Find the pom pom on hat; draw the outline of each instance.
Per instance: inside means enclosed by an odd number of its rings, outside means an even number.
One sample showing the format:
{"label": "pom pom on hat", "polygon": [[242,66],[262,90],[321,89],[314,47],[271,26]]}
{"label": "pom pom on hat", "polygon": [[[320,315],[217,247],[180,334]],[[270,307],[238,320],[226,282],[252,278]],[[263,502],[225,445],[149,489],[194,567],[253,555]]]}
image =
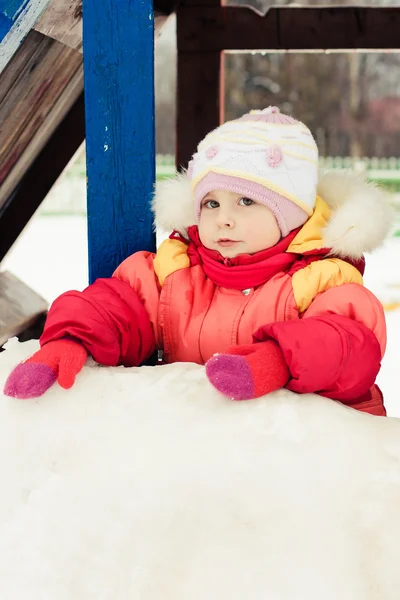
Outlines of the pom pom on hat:
{"label": "pom pom on hat", "polygon": [[271,106],[263,110],[254,110],[235,120],[225,123],[208,134],[200,144],[190,163],[190,176],[194,193],[196,216],[200,217],[201,201],[206,194],[214,190],[225,190],[241,194],[266,205],[275,215],[283,237],[304,223],[312,215],[315,204],[318,175],[318,149],[311,133],[304,124],[287,115],[280,113],[279,108]]}

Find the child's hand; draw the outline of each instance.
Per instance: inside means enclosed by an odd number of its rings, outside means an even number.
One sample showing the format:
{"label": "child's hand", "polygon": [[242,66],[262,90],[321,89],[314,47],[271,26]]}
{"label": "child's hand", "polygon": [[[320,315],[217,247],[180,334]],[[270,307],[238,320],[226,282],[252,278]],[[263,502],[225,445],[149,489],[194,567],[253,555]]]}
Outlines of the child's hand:
{"label": "child's hand", "polygon": [[261,396],[281,388],[288,382],[290,374],[281,349],[274,340],[235,347],[229,348],[225,354],[217,354],[206,362],[206,373],[213,386],[223,394],[235,400],[246,400]]}
{"label": "child's hand", "polygon": [[16,366],[7,379],[4,390],[5,395],[22,399],[38,397],[45,393],[56,381],[65,389],[71,388],[75,381],[76,375],[82,370],[87,358],[87,351],[79,342],[66,338],[49,342],[24,362]]}

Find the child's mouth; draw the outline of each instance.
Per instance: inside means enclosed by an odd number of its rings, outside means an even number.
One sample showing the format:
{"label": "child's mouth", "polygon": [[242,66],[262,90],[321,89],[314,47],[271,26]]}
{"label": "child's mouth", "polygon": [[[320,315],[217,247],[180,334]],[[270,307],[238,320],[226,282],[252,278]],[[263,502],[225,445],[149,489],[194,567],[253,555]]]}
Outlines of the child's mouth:
{"label": "child's mouth", "polygon": [[225,239],[220,239],[217,241],[218,245],[219,245],[223,247],[228,247],[233,246],[239,242],[235,240]]}

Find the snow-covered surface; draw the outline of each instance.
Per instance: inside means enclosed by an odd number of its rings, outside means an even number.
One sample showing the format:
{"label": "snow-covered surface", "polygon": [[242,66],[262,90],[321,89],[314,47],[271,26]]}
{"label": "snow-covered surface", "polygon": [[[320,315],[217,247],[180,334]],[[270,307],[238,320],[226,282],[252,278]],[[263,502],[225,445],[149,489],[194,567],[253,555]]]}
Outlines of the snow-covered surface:
{"label": "snow-covered surface", "polygon": [[372,254],[365,257],[367,266],[364,278],[365,285],[379,298],[386,308],[387,332],[387,349],[377,381],[384,394],[386,408],[389,415],[400,417],[399,379],[400,353],[400,270],[399,266],[400,258],[400,237],[394,237],[387,240],[383,247]]}
{"label": "snow-covered surface", "polygon": [[[134,369],[100,367],[91,362],[82,372],[74,388],[67,392],[55,387],[37,401],[20,401],[0,396],[0,471],[3,477],[0,498],[0,597],[9,600],[200,600],[242,599],[316,600],[397,600],[400,596],[400,420],[367,416],[315,395],[299,397],[284,390],[253,402],[234,403],[217,394],[208,384],[202,367],[190,363]],[[37,349],[37,342],[18,343],[11,340],[8,350],[0,355],[0,389],[12,366]]]}
{"label": "snow-covered surface", "polygon": [[52,302],[58,295],[70,289],[82,290],[87,286],[88,274],[87,227],[86,217],[80,216],[35,216],[27,225],[14,245],[1,263],[1,270],[9,270],[30,287],[44,297],[48,302]]}

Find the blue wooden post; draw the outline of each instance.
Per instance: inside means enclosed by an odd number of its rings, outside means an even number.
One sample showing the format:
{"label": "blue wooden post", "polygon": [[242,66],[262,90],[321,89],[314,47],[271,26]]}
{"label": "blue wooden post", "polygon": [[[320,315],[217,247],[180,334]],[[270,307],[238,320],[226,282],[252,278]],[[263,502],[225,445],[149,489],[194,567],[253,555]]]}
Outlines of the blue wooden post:
{"label": "blue wooden post", "polygon": [[30,31],[41,14],[50,2],[50,0],[0,0],[0,74],[18,48],[23,39]]}
{"label": "blue wooden post", "polygon": [[99,277],[108,277],[123,259],[138,250],[154,250],[155,244],[150,206],[155,177],[154,134],[154,17],[152,0],[83,0],[83,38],[86,130],[88,241],[90,283]]}

